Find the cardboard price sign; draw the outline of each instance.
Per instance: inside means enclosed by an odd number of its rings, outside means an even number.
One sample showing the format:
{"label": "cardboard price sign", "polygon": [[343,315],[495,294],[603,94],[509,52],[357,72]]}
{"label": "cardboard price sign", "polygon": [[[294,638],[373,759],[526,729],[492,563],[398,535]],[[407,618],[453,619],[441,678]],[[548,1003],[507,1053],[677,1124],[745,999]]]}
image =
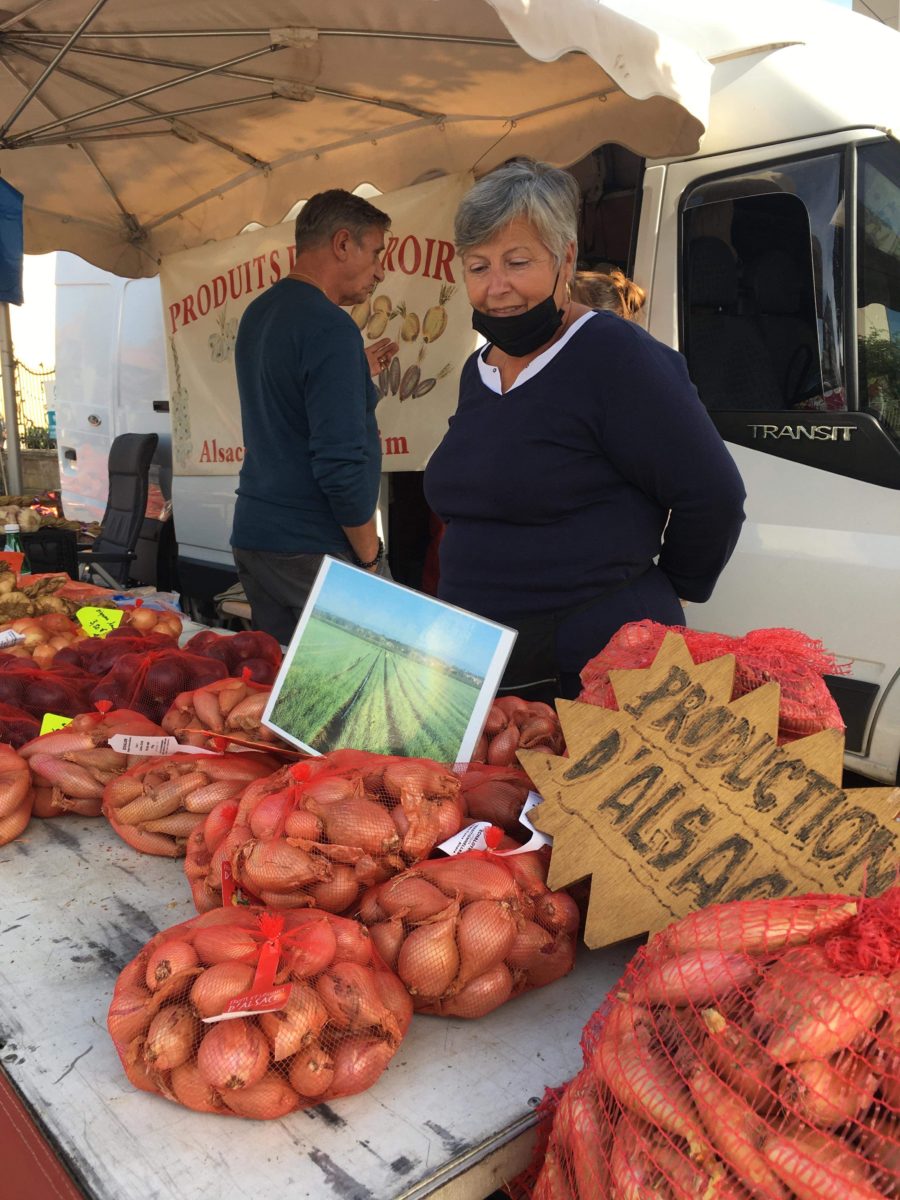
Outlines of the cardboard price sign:
{"label": "cardboard price sign", "polygon": [[777,745],[779,687],[771,682],[731,702],[735,660],[730,654],[703,664],[694,663],[681,636],[668,633],[651,668],[609,672],[620,711],[565,701],[557,703],[570,757],[560,758],[535,751],[519,751],[519,758],[545,800],[529,814],[533,824],[555,838],[547,884],[553,889],[593,876],[585,940],[593,948],[662,928],[696,908],[730,900],[819,892],[879,892],[894,882],[900,851],[900,788],[880,787],[846,790],[840,787],[844,739],[838,730],[827,730],[782,746]]}

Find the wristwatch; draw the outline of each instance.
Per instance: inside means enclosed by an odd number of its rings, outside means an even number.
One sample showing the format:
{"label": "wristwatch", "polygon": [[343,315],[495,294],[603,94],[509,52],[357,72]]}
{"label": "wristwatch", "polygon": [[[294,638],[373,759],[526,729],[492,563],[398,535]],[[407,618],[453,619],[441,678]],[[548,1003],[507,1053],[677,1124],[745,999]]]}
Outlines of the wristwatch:
{"label": "wristwatch", "polygon": [[376,555],[372,560],[367,562],[360,559],[354,551],[352,560],[355,565],[363,569],[370,569],[380,562],[384,555],[384,546],[380,537],[378,540],[378,549]]}

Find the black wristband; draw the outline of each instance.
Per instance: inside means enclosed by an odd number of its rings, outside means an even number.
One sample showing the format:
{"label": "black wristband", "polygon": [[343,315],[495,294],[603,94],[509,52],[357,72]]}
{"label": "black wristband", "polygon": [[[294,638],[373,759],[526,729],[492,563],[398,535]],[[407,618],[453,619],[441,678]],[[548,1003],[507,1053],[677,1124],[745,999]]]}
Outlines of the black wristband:
{"label": "black wristband", "polygon": [[366,562],[362,560],[353,552],[352,560],[355,565],[363,569],[370,569],[380,562],[384,554],[384,546],[382,541],[379,537],[378,542],[378,549],[375,557],[370,561]]}

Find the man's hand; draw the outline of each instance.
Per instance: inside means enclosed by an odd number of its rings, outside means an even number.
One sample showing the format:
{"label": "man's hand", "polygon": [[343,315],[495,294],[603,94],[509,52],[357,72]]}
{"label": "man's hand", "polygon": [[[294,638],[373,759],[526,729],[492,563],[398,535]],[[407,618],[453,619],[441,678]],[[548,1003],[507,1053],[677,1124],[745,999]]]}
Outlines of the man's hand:
{"label": "man's hand", "polygon": [[388,368],[391,361],[400,348],[397,343],[386,337],[365,348],[365,352],[372,378],[378,376],[381,371]]}

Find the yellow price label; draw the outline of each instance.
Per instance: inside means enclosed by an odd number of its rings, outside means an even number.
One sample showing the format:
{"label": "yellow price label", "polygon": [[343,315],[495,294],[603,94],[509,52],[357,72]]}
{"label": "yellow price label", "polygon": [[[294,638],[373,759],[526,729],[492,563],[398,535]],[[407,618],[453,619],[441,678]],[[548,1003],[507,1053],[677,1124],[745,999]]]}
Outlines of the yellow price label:
{"label": "yellow price label", "polygon": [[44,714],[39,732],[42,735],[59,730],[73,723],[71,718],[51,713]]}
{"label": "yellow price label", "polygon": [[121,624],[124,614],[121,609],[112,609],[86,606],[78,610],[76,614],[76,619],[88,635],[94,637],[104,637],[112,630],[116,628]]}

